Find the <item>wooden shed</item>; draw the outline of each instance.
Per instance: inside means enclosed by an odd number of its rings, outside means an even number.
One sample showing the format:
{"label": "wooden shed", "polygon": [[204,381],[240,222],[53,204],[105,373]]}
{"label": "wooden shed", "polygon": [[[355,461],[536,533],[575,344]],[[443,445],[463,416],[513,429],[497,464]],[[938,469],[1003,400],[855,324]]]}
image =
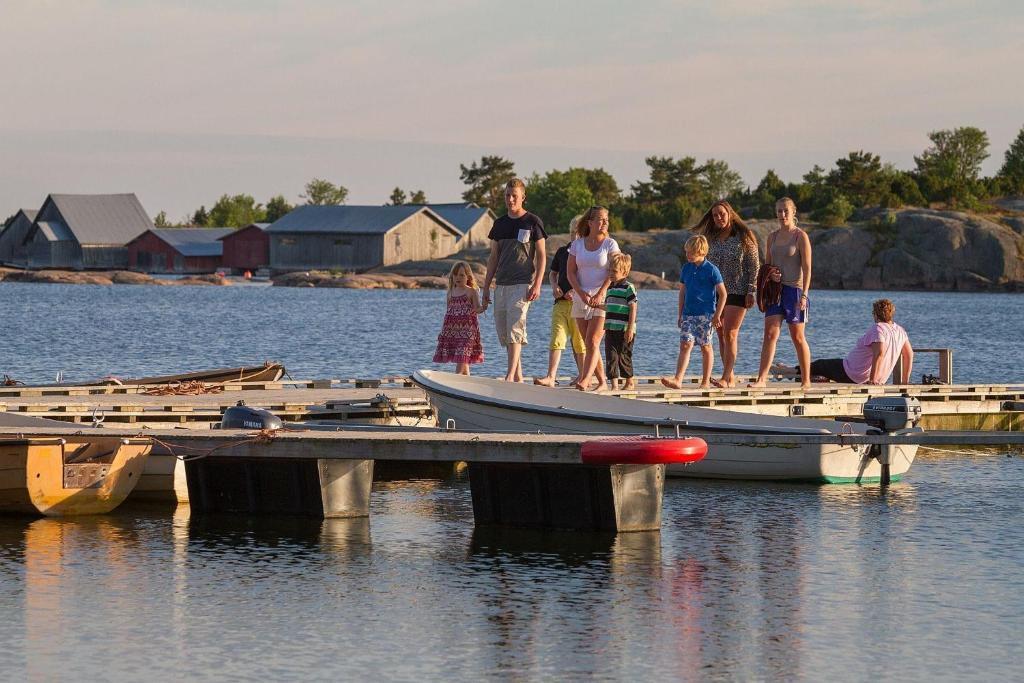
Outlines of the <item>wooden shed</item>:
{"label": "wooden shed", "polygon": [[131,269],[152,273],[213,273],[221,267],[223,244],[220,239],[235,231],[231,228],[177,228],[155,229],[145,231],[127,244],[129,265]]}
{"label": "wooden shed", "polygon": [[9,220],[0,234],[0,264],[24,267],[28,262],[28,249],[26,245],[26,241],[38,211],[29,209],[21,209]]}
{"label": "wooden shed", "polygon": [[456,203],[431,204],[425,205],[453,225],[461,233],[455,249],[459,251],[467,249],[489,245],[488,235],[497,216],[488,208],[481,207],[474,203]]}
{"label": "wooden shed", "polygon": [[318,269],[362,270],[382,265],[390,265],[411,260],[426,260],[446,257],[454,252],[461,233],[450,223],[429,207],[411,205],[389,206],[307,206],[297,208],[274,223],[267,230],[270,242],[270,267],[273,272]]}
{"label": "wooden shed", "polygon": [[234,231],[220,239],[223,245],[222,267],[230,269],[238,275],[246,271],[254,272],[260,269],[269,267],[269,237],[266,231],[270,223],[254,223]]}
{"label": "wooden shed", "polygon": [[136,196],[131,194],[84,195],[52,194],[47,197],[39,211],[26,239],[29,268],[97,269],[115,269],[128,267],[127,243],[140,234],[155,227]]}

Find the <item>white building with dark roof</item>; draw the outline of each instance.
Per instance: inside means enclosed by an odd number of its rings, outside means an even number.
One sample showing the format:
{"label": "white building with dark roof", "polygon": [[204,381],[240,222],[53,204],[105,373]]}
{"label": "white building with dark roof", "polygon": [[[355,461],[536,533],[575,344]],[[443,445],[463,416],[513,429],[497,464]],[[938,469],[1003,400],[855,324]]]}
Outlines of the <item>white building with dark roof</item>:
{"label": "white building with dark roof", "polygon": [[128,268],[127,242],[155,227],[134,193],[124,194],[86,195],[52,194],[47,197],[38,213],[26,239],[29,267],[36,268],[92,269]]}

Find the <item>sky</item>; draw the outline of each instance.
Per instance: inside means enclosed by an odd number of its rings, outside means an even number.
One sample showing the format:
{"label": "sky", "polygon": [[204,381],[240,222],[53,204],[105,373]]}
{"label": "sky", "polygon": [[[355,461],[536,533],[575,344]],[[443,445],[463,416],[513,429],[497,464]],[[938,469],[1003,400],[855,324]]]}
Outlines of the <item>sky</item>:
{"label": "sky", "polygon": [[984,172],[995,173],[1010,142],[1024,126],[1024,2],[917,0],[609,1],[327,0],[0,0],[0,219],[20,208],[37,208],[49,192],[136,192],[151,215],[163,210],[177,219],[225,194],[249,193],[261,201],[279,193],[296,202],[305,182],[317,176],[350,188],[349,204],[384,204],[394,186],[424,190],[431,201],[457,201],[463,188],[458,167],[489,153],[511,158],[521,175],[574,166],[604,166],[624,188],[647,174],[643,158],[650,155],[724,159],[752,185],[771,167],[787,180],[797,180],[815,163],[827,168],[849,151],[865,149],[908,169],[933,130],[971,125],[987,130],[992,144]]}

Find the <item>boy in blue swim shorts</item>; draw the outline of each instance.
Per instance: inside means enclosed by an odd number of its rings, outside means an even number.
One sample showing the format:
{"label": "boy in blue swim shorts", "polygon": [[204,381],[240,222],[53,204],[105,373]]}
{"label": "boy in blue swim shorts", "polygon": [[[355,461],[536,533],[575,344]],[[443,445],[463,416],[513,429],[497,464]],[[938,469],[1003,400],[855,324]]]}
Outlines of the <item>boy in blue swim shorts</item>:
{"label": "boy in blue swim shorts", "polygon": [[675,375],[671,377],[661,377],[661,383],[667,387],[677,389],[681,388],[693,346],[697,343],[701,348],[702,360],[702,377],[700,388],[709,388],[714,359],[712,340],[715,330],[722,326],[722,314],[726,304],[727,292],[719,268],[705,259],[709,248],[707,239],[700,234],[688,239],[684,246],[687,263],[681,268],[678,316],[678,325],[681,331],[679,353]]}

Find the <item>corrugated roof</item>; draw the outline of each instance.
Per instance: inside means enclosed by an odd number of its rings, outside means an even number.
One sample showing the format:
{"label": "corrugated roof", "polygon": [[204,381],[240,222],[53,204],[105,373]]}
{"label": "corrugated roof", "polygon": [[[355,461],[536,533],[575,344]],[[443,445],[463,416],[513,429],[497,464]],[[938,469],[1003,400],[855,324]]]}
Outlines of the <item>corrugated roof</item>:
{"label": "corrugated roof", "polygon": [[318,206],[306,205],[297,208],[275,222],[268,228],[267,232],[374,234],[384,234],[416,213],[425,211],[440,223],[454,232],[458,230],[431,209],[415,205],[385,206]]}
{"label": "corrugated roof", "polygon": [[40,230],[48,241],[71,241],[75,239],[75,236],[65,224],[59,221],[38,221],[34,224]]}
{"label": "corrugated roof", "polygon": [[464,235],[488,212],[488,208],[481,208],[474,204],[430,204],[426,206],[433,210],[450,223]]}
{"label": "corrugated roof", "polygon": [[220,239],[234,232],[233,228],[171,228],[167,229],[152,229],[151,232],[186,257],[219,256],[223,254],[223,243]]}
{"label": "corrugated roof", "polygon": [[82,195],[60,194],[52,194],[47,198],[52,201],[80,244],[104,244],[121,245],[125,244],[146,230],[155,228],[151,220],[134,193],[122,194]]}
{"label": "corrugated roof", "polygon": [[271,224],[269,223],[251,223],[236,230],[233,230],[229,233],[217,239],[222,241],[228,236],[246,231],[251,228],[255,228],[265,233]]}

